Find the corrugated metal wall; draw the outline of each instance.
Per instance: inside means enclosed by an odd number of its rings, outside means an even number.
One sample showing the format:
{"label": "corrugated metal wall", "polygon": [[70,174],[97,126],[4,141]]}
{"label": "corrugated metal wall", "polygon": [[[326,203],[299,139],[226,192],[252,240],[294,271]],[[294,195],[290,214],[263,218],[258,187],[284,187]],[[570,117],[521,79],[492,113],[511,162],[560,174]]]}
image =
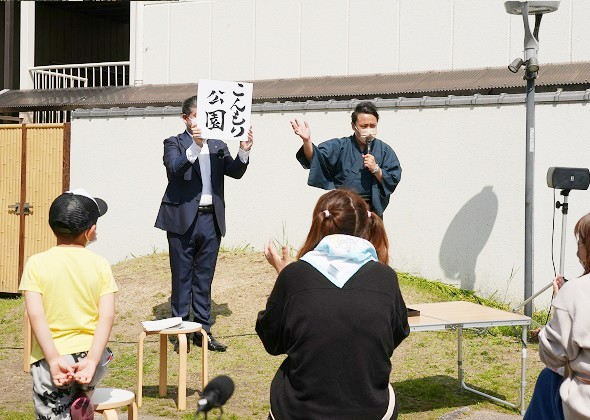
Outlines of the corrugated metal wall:
{"label": "corrugated metal wall", "polygon": [[[0,215],[0,248],[2,252],[0,256],[0,292],[16,293],[20,279],[19,266],[22,267],[30,255],[46,250],[55,244],[55,238],[48,224],[48,211],[52,200],[64,190],[64,168],[69,168],[69,162],[64,162],[64,147],[66,143],[64,139],[64,124],[26,124],[26,161],[22,162],[22,125],[5,125],[0,127],[0,154],[2,165],[2,180],[0,187],[1,210]],[[7,206],[17,204],[21,200],[22,182],[21,171],[23,162],[26,168],[24,202],[29,203],[31,207],[31,213],[24,218],[24,238],[20,223],[20,216]]]}

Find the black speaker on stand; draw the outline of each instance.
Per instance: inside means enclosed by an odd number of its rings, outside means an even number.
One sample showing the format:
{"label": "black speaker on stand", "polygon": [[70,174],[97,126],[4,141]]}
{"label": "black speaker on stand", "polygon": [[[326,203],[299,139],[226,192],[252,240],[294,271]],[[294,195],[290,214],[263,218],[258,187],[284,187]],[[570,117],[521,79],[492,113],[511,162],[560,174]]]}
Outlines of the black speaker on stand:
{"label": "black speaker on stand", "polygon": [[[561,189],[560,195],[563,195],[563,203],[556,201],[555,206],[559,210],[561,207],[562,219],[560,253],[559,275],[563,276],[565,263],[565,254],[566,232],[568,208],[568,197],[571,190],[587,190],[590,185],[590,170],[587,168],[550,167],[547,173],[547,186],[554,189]],[[547,285],[517,306],[513,308],[514,312],[526,305],[535,298],[553,285],[553,280]]]}

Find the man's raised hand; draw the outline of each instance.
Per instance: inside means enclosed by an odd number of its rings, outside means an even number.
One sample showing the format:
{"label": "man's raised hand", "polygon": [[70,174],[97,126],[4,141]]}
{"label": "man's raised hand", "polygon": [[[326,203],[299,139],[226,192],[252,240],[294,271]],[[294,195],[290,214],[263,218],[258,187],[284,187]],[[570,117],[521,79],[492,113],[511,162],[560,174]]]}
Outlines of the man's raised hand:
{"label": "man's raised hand", "polygon": [[291,121],[290,121],[292,129],[293,129],[294,133],[300,137],[304,142],[308,142],[310,140],[311,136],[311,131],[309,125],[307,121],[304,121],[302,125],[296,118],[295,120]]}

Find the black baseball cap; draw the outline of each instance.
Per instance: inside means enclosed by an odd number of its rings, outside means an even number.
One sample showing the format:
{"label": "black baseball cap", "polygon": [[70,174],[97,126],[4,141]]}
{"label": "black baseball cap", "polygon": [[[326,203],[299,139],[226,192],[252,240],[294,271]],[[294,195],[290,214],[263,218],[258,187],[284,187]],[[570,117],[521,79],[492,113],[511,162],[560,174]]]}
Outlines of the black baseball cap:
{"label": "black baseball cap", "polygon": [[56,198],[51,205],[49,212],[49,224],[53,231],[57,233],[70,234],[80,234],[96,223],[98,218],[106,213],[108,209],[106,202],[99,198],[93,197],[84,189],[79,188],[73,190],[67,191]]}

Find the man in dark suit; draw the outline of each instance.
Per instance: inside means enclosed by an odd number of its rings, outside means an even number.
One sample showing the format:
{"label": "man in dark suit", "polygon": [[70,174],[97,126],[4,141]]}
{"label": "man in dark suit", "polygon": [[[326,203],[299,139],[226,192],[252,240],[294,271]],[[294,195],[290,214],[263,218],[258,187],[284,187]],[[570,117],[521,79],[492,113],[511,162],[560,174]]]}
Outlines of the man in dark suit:
{"label": "man in dark suit", "polygon": [[[208,334],[210,350],[225,351],[227,346],[217,341],[211,333],[211,289],[221,238],[226,233],[224,190],[224,175],[239,179],[245,174],[249,159],[249,153],[253,143],[253,134],[250,128],[247,141],[242,141],[236,159],[232,158],[227,146],[223,141],[201,138],[201,131],[196,124],[197,95],[185,100],[182,105],[183,119],[187,128],[185,132],[165,140],[163,160],[168,179],[168,184],[161,203],[155,226],[166,231],[169,245],[169,253],[172,281],[172,294],[171,299],[172,315],[186,321],[190,320],[190,309],[192,304],[194,321],[201,323]],[[193,343],[200,346],[202,337],[198,334],[193,336]]]}

